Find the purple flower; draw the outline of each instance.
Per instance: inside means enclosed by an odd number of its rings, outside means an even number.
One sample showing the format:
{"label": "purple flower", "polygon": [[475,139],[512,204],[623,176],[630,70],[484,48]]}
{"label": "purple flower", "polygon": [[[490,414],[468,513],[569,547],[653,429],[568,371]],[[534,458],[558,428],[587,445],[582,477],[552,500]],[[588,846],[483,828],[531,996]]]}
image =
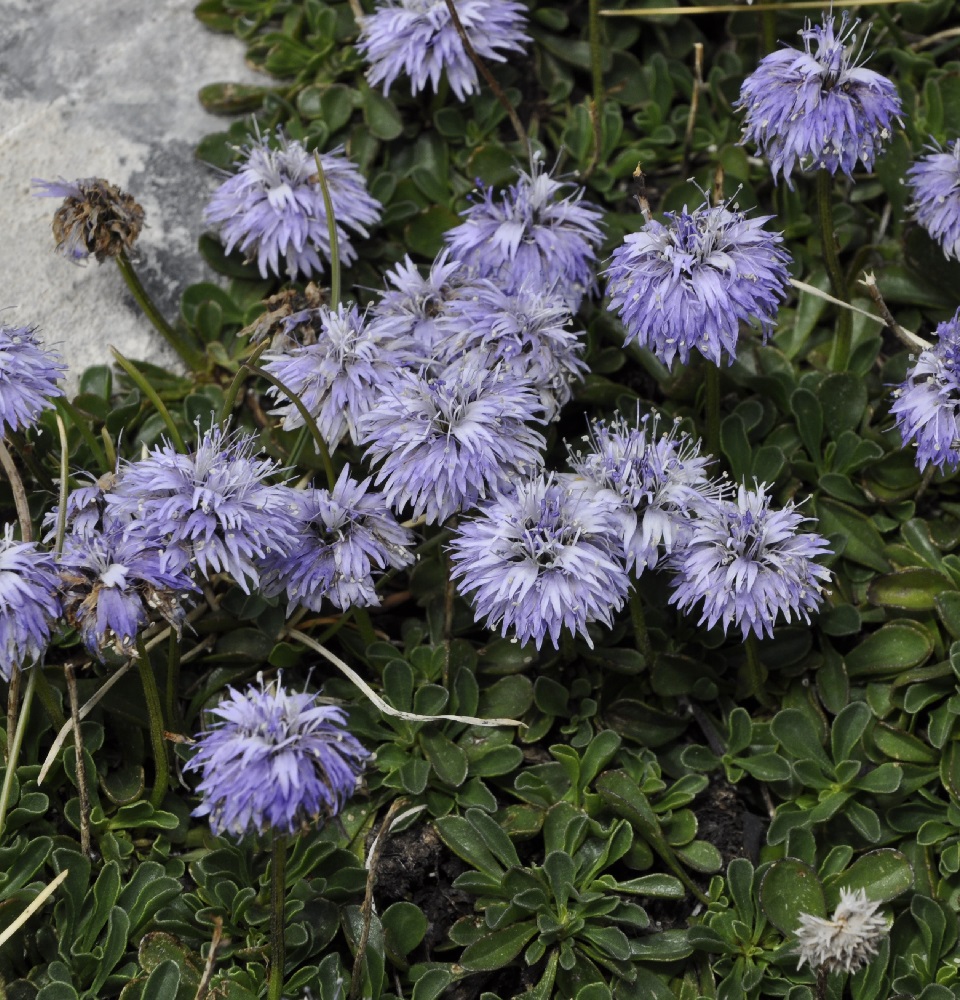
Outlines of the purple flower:
{"label": "purple flower", "polygon": [[[261,276],[281,275],[281,267],[291,280],[321,273],[331,254],[326,210],[320,188],[314,156],[300,142],[277,133],[278,148],[270,148],[267,138],[259,138],[246,148],[239,170],[216,190],[205,210],[205,221],[217,225],[227,253],[237,247],[250,258],[256,258]],[[340,261],[347,266],[357,258],[346,229],[367,237],[367,227],[378,223],[382,205],[368,194],[364,178],[357,167],[344,154],[342,146],[319,156],[327,182],[337,227]]]}
{"label": "purple flower", "polygon": [[349,467],[344,467],[332,492],[322,489],[291,491],[300,509],[298,516],[299,531],[291,551],[271,562],[270,582],[264,589],[268,596],[286,590],[290,612],[300,605],[318,612],[324,597],[342,610],[352,606],[378,606],[380,601],[374,586],[374,573],[390,567],[399,569],[413,563],[414,558],[410,550],[414,540],[413,532],[398,524],[381,493],[369,491],[370,479],[360,483],[349,477]]}
{"label": "purple flower", "polygon": [[557,419],[561,408],[572,396],[571,383],[582,379],[587,367],[581,358],[585,345],[582,334],[568,329],[572,316],[569,308],[563,300],[539,290],[521,289],[513,293],[506,293],[488,281],[480,280],[460,297],[451,301],[443,317],[436,322],[447,358],[463,350],[484,349],[493,363],[501,359],[538,390],[547,422]]}
{"label": "purple flower", "polygon": [[381,466],[375,484],[385,483],[385,498],[397,511],[410,503],[414,519],[425,515],[426,523],[441,522],[492,493],[506,488],[518,475],[530,475],[540,464],[544,438],[527,423],[543,423],[542,410],[536,391],[505,365],[488,366],[485,353],[471,352],[432,373],[402,370],[394,381],[384,387],[378,403],[360,420],[361,439],[368,444],[366,455]]}
{"label": "purple flower", "polygon": [[61,605],[58,597],[59,579],[53,554],[44,551],[35,543],[20,542],[13,538],[13,525],[6,524],[0,542],[0,677],[9,682],[14,665],[23,666],[29,659],[38,660],[42,658],[49,643],[52,624],[61,616]]}
{"label": "purple flower", "polygon": [[942,470],[948,467],[952,472],[960,462],[960,310],[952,319],[937,326],[937,343],[931,348],[923,351],[908,372],[906,381],[894,391],[895,400],[891,407],[904,444],[914,440],[917,446],[916,464],[921,471],[930,463]]}
{"label": "purple flower", "polygon": [[204,576],[226,571],[247,594],[251,583],[259,583],[259,563],[273,551],[287,552],[295,536],[294,507],[286,491],[267,484],[265,479],[277,471],[277,463],[269,459],[255,459],[256,439],[245,434],[227,434],[216,425],[204,433],[193,455],[178,454],[169,443],[156,448],[144,459],[125,465],[113,491],[106,496],[108,510],[116,516],[133,518],[152,526],[172,548],[181,548],[186,558],[193,561]]}
{"label": "purple flower", "polygon": [[741,320],[760,328],[764,335],[769,333],[780,301],[785,297],[789,280],[786,265],[791,259],[782,246],[782,235],[762,228],[771,216],[750,219],[725,204],[711,207],[704,203],[693,212],[666,213],[666,225],[651,218],[638,233],[627,235],[623,244],[614,251],[607,274],[610,299],[608,308],[618,314],[626,330],[626,344],[636,340],[669,366],[677,355],[685,365],[694,349],[718,365],[725,350],[731,362],[735,357]]}
{"label": "purple flower", "polygon": [[713,458],[700,455],[700,443],[674,423],[667,432],[661,433],[658,413],[639,417],[639,413],[632,424],[618,413],[609,423],[599,419],[592,423],[589,436],[584,439],[590,449],[584,453],[571,451],[570,464],[577,473],[600,488],[610,491],[617,497],[617,514],[621,521],[627,569],[639,571],[656,566],[662,550],[669,555],[689,530],[690,520],[702,504],[712,502],[719,498],[721,488],[705,473]]}
{"label": "purple flower", "polygon": [[801,171],[817,167],[835,174],[838,169],[851,177],[858,160],[870,171],[876,154],[901,112],[901,101],[891,80],[860,65],[865,40],[858,46],[852,36],[860,20],[851,23],[845,11],[837,31],[833,14],[823,14],[823,26],[811,26],[809,21],[800,33],[804,43],[804,52],[786,46],[764,57],[755,72],[744,81],[737,107],[745,111],[743,142],[754,142],[770,161],[774,180],[781,171],[789,187],[793,187],[791,174],[796,164]]}
{"label": "purple flower", "polygon": [[946,152],[937,145],[929,146],[930,152],[918,159],[907,171],[907,181],[912,191],[913,199],[911,206],[917,220],[932,238],[940,242],[947,259],[960,258],[960,139],[955,139],[947,145]]}
{"label": "purple flower", "polygon": [[477,619],[484,618],[489,629],[499,628],[503,636],[512,631],[521,644],[533,640],[539,650],[546,635],[557,648],[563,628],[580,635],[593,647],[586,625],[596,620],[611,625],[614,612],[622,608],[630,583],[622,558],[620,523],[610,498],[572,476],[550,474],[517,483],[515,491],[494,498],[483,505],[478,516],[459,525],[451,545],[452,578],[458,581],[458,590],[472,601]]}
{"label": "purple flower", "polygon": [[33,330],[27,327],[14,327],[0,324],[0,435],[34,425],[41,411],[50,407],[52,398],[64,395],[57,383],[67,368],[59,354],[45,349],[40,345]]}
{"label": "purple flower", "polygon": [[[67,496],[65,529],[84,538],[96,531],[102,531],[106,508],[106,493],[115,486],[116,476],[112,473],[107,473],[98,478],[89,473],[80,473],[91,480],[91,484],[70,490]],[[44,517],[42,524],[45,530],[44,541],[49,542],[55,540],[59,505],[55,505]]]}
{"label": "purple flower", "polygon": [[490,279],[505,291],[513,292],[523,288],[555,294],[563,298],[574,312],[578,309],[582,296],[596,289],[594,270],[597,248],[602,240],[601,209],[582,199],[583,190],[570,183],[559,181],[544,172],[540,160],[534,157],[530,175],[520,171],[518,181],[495,200],[493,189],[481,187],[482,198],[462,213],[465,221],[445,234],[453,256],[479,277]]}
{"label": "purple flower", "polygon": [[[380,0],[372,14],[362,20],[358,48],[369,64],[367,79],[375,86],[382,84],[385,95],[395,80],[402,75],[410,77],[412,95],[429,85],[437,93],[444,70],[451,89],[460,101],[481,90],[477,72],[453,23],[444,0]],[[486,62],[506,62],[506,52],[521,52],[530,38],[524,33],[526,6],[511,0],[457,0],[458,18],[476,53]]]}
{"label": "purple flower", "polygon": [[436,258],[427,277],[423,277],[408,256],[384,276],[393,287],[382,293],[378,302],[372,307],[370,323],[380,338],[399,347],[406,347],[430,358],[442,345],[441,341],[444,335],[438,328],[438,323],[446,313],[450,304],[463,294],[464,286],[459,279],[462,268],[460,262],[448,260],[449,251],[444,249]]}
{"label": "purple flower", "polygon": [[135,526],[109,521],[103,530],[90,530],[85,535],[67,534],[59,561],[64,615],[68,622],[77,628],[87,649],[101,660],[107,648],[128,656],[133,652],[137,635],[150,621],[150,611],[155,610],[179,632],[184,616],[181,600],[184,592],[197,590],[189,576],[181,553],[170,550],[161,536],[153,527],[141,524]]}
{"label": "purple flower", "polygon": [[303,823],[337,815],[356,788],[358,776],[369,754],[346,729],[344,712],[338,707],[318,705],[315,694],[287,692],[279,682],[266,688],[261,677],[260,688],[252,686],[243,694],[229,687],[229,696],[211,711],[220,720],[196,739],[199,749],[183,769],[203,771],[198,789],[203,799],[193,816],[209,816],[214,834],[230,833],[238,836],[270,830],[293,834]]}
{"label": "purple flower", "polygon": [[[288,354],[267,356],[264,367],[300,399],[315,420],[328,446],[333,451],[345,436],[357,444],[357,423],[374,403],[379,387],[395,376],[397,370],[407,359],[407,355],[391,347],[375,326],[365,323],[356,306],[339,305],[335,312],[322,305],[315,312],[319,327],[316,344],[294,349]],[[271,412],[283,416],[283,428],[287,431],[303,426],[303,419],[297,407],[272,386],[267,392],[283,399],[285,403]]]}
{"label": "purple flower", "polygon": [[807,623],[821,601],[824,583],[830,579],[830,571],[812,560],[831,552],[822,536],[798,530],[802,523],[812,520],[797,513],[792,503],[782,510],[772,509],[763,484],[752,490],[740,485],[736,501],[723,499],[701,508],[683,545],[675,550],[670,562],[677,574],[676,588],[669,601],[687,612],[702,599],[704,608],[699,622],[711,628],[720,621],[725,633],[732,623],[741,628],[744,639],[752,632],[758,637],[772,636],[774,622],[781,612],[789,623],[793,615]]}

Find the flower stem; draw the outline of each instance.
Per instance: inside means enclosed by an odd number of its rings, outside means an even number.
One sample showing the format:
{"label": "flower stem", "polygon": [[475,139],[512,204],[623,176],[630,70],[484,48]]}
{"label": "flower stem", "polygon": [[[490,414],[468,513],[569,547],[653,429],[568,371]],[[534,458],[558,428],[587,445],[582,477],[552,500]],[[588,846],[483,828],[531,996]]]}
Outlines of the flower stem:
{"label": "flower stem", "polygon": [[76,773],[80,814],[80,836],[81,852],[85,857],[89,857],[91,848],[89,815],[90,805],[87,787],[85,762],[79,711],[79,704],[74,667],[69,662],[64,665],[64,670],[70,706],[76,757]]}
{"label": "flower stem", "polygon": [[762,704],[768,704],[768,699],[765,690],[765,683],[767,679],[767,671],[760,659],[758,641],[754,634],[750,633],[745,640],[746,664],[741,676],[741,681],[745,690],[745,695],[754,697]]}
{"label": "flower stem", "polygon": [[705,442],[708,453],[715,458],[719,458],[720,454],[720,374],[719,367],[711,362],[706,365],[705,390]]}
{"label": "flower stem", "polygon": [[164,421],[170,434],[170,438],[175,447],[180,454],[185,454],[187,450],[185,442],[168,409],[156,390],[134,364],[122,355],[116,348],[111,346],[111,352],[116,362],[151,402]]}
{"label": "flower stem", "polygon": [[647,667],[651,666],[652,652],[642,600],[636,588],[635,582],[629,598],[630,615],[634,633],[634,638],[637,651],[641,653],[645,659]]}
{"label": "flower stem", "polygon": [[116,259],[119,270],[127,286],[137,303],[148,319],[191,371],[201,371],[207,368],[206,355],[190,345],[172,328],[160,312],[141,283],[125,251],[121,249]]}
{"label": "flower stem", "polygon": [[602,118],[604,102],[603,71],[603,54],[601,34],[600,0],[589,0],[589,41],[592,82],[592,98],[590,109],[594,135],[594,147],[590,161],[583,173],[582,180],[588,179],[595,170],[601,156],[602,136]]}
{"label": "flower stem", "polygon": [[29,718],[29,713],[36,685],[37,674],[39,667],[35,665],[28,673],[28,681],[25,689],[17,726],[12,741],[8,746],[6,769],[2,789],[0,789],[0,834],[2,832],[9,806],[13,783],[26,728]]}
{"label": "flower stem", "polygon": [[337,228],[333,205],[326,177],[319,154],[315,151],[314,158],[324,207],[327,218],[328,236],[330,247],[330,265],[331,269],[330,290],[330,306],[334,311],[341,303],[341,264]]}
{"label": "flower stem", "polygon": [[[821,231],[823,255],[835,297],[845,302],[849,301],[847,283],[840,263],[834,231],[832,204],[832,176],[825,168],[817,172],[817,200]],[[849,310],[841,309],[837,322],[836,332],[829,362],[829,368],[834,371],[845,371],[849,364],[852,334],[852,316]]]}
{"label": "flower stem", "polygon": [[21,538],[23,542],[32,542],[32,522],[25,489],[13,458],[4,441],[0,438],[0,463],[10,483],[21,531]]}
{"label": "flower stem", "polygon": [[151,804],[157,810],[162,803],[168,788],[168,769],[164,731],[163,715],[159,691],[142,635],[137,636],[137,662],[150,722],[150,733],[155,769],[154,784],[150,797]]}
{"label": "flower stem", "polygon": [[284,976],[284,924],[285,876],[287,845],[286,834],[275,832],[272,845],[271,884],[271,915],[270,922],[271,950],[267,1000],[281,1000]]}
{"label": "flower stem", "polygon": [[181,731],[181,722],[177,699],[180,674],[180,645],[175,632],[171,631],[168,641],[167,673],[165,691],[165,703],[166,717],[173,730],[177,732]]}

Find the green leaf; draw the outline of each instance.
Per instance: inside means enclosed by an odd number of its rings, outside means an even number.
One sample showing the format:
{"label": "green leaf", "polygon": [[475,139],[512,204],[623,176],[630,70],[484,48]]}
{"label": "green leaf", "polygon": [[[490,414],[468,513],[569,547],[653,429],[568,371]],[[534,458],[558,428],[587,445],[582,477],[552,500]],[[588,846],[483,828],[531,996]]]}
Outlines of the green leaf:
{"label": "green leaf", "polygon": [[213,114],[233,115],[246,113],[260,109],[265,96],[270,93],[270,89],[259,86],[227,82],[204,85],[198,92],[199,101],[207,111]]}
{"label": "green leaf", "polygon": [[860,742],[871,718],[870,708],[863,702],[853,702],[842,710],[837,716],[831,728],[831,750],[834,762],[838,763],[849,759],[854,749]]}
{"label": "green leaf", "polygon": [[494,931],[482,937],[465,948],[460,958],[459,964],[470,972],[500,970],[515,959],[526,945],[538,933],[537,924],[529,920]]}
{"label": "green leaf", "polygon": [[808,454],[813,462],[817,463],[820,458],[820,445],[823,429],[823,412],[820,402],[815,394],[806,388],[798,388],[792,394],[790,400],[791,409],[793,413],[801,439]]}
{"label": "green leaf", "polygon": [[841,889],[855,890],[863,889],[869,899],[876,902],[888,902],[910,889],[913,884],[913,870],[906,856],[899,851],[889,848],[872,851],[860,857],[844,872],[826,879],[824,885],[828,905],[833,909],[839,901]]}
{"label": "green leaf", "polygon": [[390,141],[397,138],[403,130],[403,121],[395,105],[390,100],[371,88],[365,87],[362,92],[362,104],[364,119],[372,134],[377,138]]}
{"label": "green leaf", "polygon": [[823,747],[818,733],[813,723],[805,713],[798,709],[790,708],[781,711],[775,716],[771,724],[771,731],[787,752],[798,760],[814,760],[826,770],[832,770],[832,762]]}
{"label": "green leaf", "polygon": [[384,939],[386,950],[394,956],[406,956],[418,946],[425,936],[428,926],[428,921],[422,910],[411,902],[399,901],[390,905],[382,914],[381,921],[384,933]]}
{"label": "green leaf", "polygon": [[849,372],[830,374],[819,385],[819,399],[822,407],[825,425],[828,433],[835,441],[844,431],[856,429],[863,420],[867,405],[867,389],[864,380]]}
{"label": "green leaf", "polygon": [[824,890],[814,870],[803,862],[788,858],[773,863],[762,879],[760,891],[761,906],[768,920],[783,933],[793,935],[798,928],[801,914],[806,913],[823,918],[828,915]]}
{"label": "green leaf", "polygon": [[934,610],[937,598],[944,591],[955,591],[953,583],[948,577],[932,570],[921,568],[909,568],[875,578],[868,586],[867,593],[870,602],[877,605],[906,610],[921,611]]}
{"label": "green leaf", "polygon": [[896,674],[924,663],[933,652],[933,643],[927,631],[916,623],[904,619],[887,624],[869,635],[844,658],[849,677],[881,677]]}
{"label": "green leaf", "polygon": [[873,742],[886,756],[898,761],[923,764],[936,764],[939,760],[939,754],[931,747],[917,736],[899,729],[885,722],[879,722],[872,731]]}
{"label": "green leaf", "polygon": [[419,738],[425,756],[441,781],[458,788],[466,779],[468,768],[467,756],[463,749],[441,734],[422,732]]}
{"label": "green leaf", "polygon": [[881,554],[884,545],[882,537],[870,521],[863,514],[837,501],[822,496],[814,498],[814,512],[819,521],[819,529],[822,533],[842,536],[845,541],[843,557],[882,573],[890,572],[891,566]]}
{"label": "green leaf", "polygon": [[157,966],[149,976],[143,988],[141,996],[143,1000],[173,1000],[177,995],[181,979],[181,974],[178,966],[173,960],[166,960]]}

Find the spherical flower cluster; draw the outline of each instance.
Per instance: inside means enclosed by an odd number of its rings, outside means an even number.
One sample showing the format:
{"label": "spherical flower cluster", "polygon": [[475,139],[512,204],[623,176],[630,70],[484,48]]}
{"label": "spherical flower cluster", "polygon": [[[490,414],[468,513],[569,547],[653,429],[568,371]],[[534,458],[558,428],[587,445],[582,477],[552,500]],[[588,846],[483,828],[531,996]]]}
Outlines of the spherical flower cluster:
{"label": "spherical flower cluster", "polygon": [[733,624],[739,626],[745,639],[751,632],[759,638],[772,634],[775,620],[781,612],[789,623],[793,615],[807,623],[820,602],[824,583],[830,579],[830,571],[812,560],[830,553],[826,541],[817,534],[797,531],[807,519],[798,513],[792,504],[780,510],[773,509],[763,484],[752,490],[740,485],[736,501],[722,499],[700,510],[683,545],[675,550],[670,560],[678,578],[669,602],[686,611],[702,600],[704,609],[699,622],[711,628],[720,621],[725,631]]}
{"label": "spherical flower cluster", "polygon": [[[271,148],[266,137],[257,139],[246,148],[238,172],[218,187],[205,210],[205,220],[217,226],[228,253],[236,247],[250,258],[255,258],[262,276],[286,274],[291,280],[321,273],[331,254],[327,216],[314,157],[299,141],[277,134],[278,148]],[[381,204],[367,192],[365,180],[357,167],[345,155],[341,146],[331,152],[319,154],[336,220],[340,261],[347,266],[357,258],[347,230],[365,237],[380,218]]]}
{"label": "spherical flower cluster", "polygon": [[293,541],[295,508],[285,491],[266,484],[265,479],[277,471],[277,463],[267,459],[255,459],[256,442],[250,435],[230,434],[215,426],[203,434],[193,455],[180,454],[168,443],[153,449],[147,457],[125,466],[113,491],[105,497],[111,514],[148,523],[165,539],[169,549],[180,549],[205,577],[221,571],[227,572],[246,593],[259,582],[259,564],[270,552],[287,550]]}
{"label": "spherical flower cluster", "polygon": [[150,622],[150,611],[156,611],[178,631],[184,618],[181,599],[185,592],[197,590],[181,553],[170,549],[153,525],[132,525],[110,520],[103,530],[89,530],[83,535],[67,534],[59,561],[64,616],[79,632],[89,652],[102,660],[107,649],[128,655],[133,652],[137,635]]}
{"label": "spherical flower cluster", "polygon": [[960,258],[960,139],[954,139],[944,150],[934,145],[927,154],[919,158],[907,171],[907,181],[913,197],[911,207],[917,220],[933,239],[939,242],[947,259]]}
{"label": "spherical flower cluster", "polygon": [[864,45],[856,46],[853,36],[859,21],[851,23],[845,11],[837,30],[833,14],[824,14],[822,27],[808,24],[800,33],[805,46],[802,52],[786,46],[766,56],[742,85],[738,106],[745,111],[744,142],[753,142],[769,159],[775,181],[780,172],[791,188],[793,167],[825,169],[834,175],[840,169],[850,177],[859,160],[870,171],[877,153],[901,112],[901,103],[893,83],[885,77],[860,65]]}
{"label": "spherical flower cluster", "polygon": [[[332,451],[347,435],[353,443],[358,443],[357,424],[360,418],[373,405],[379,387],[392,378],[407,358],[405,354],[389,347],[375,326],[367,324],[355,305],[341,305],[334,311],[322,305],[316,312],[319,327],[316,343],[295,349],[287,354],[267,356],[264,368],[299,398],[316,422],[327,445]],[[283,428],[287,431],[303,426],[303,418],[298,408],[275,388],[271,387],[267,393],[283,398],[285,403],[272,412],[283,416]]]}
{"label": "spherical flower cluster", "polygon": [[544,439],[528,422],[543,423],[542,409],[536,392],[503,363],[490,367],[484,352],[471,352],[432,373],[404,370],[383,390],[377,403],[361,420],[361,437],[368,445],[366,454],[374,463],[382,463],[375,484],[383,484],[387,500],[397,511],[410,504],[413,517],[425,516],[427,524],[442,521],[506,486],[519,475],[531,474],[539,465]]}
{"label": "spherical flower cluster", "polygon": [[765,334],[770,331],[780,301],[784,298],[789,280],[786,266],[791,259],[782,245],[782,235],[762,228],[770,216],[751,219],[724,204],[712,207],[704,204],[692,212],[666,213],[666,224],[650,219],[638,233],[627,235],[623,244],[614,251],[607,274],[610,310],[617,312],[626,330],[626,344],[636,340],[642,346],[650,348],[668,367],[676,356],[686,365],[692,350],[697,350],[718,365],[725,350],[731,361],[735,357],[741,320],[757,327]]}
{"label": "spherical flower cluster", "polygon": [[451,544],[452,578],[458,582],[458,590],[472,601],[477,619],[485,618],[488,627],[514,633],[520,644],[533,640],[539,650],[546,636],[558,648],[562,629],[580,635],[592,646],[586,624],[596,621],[611,625],[614,612],[621,609],[630,586],[623,562],[619,522],[611,499],[569,475],[543,475],[517,483],[515,491],[497,496],[482,506],[478,516],[460,525]]}
{"label": "spherical flower cluster", "polygon": [[292,834],[304,823],[337,815],[354,790],[368,753],[346,729],[344,713],[338,707],[318,705],[314,694],[287,692],[279,682],[269,688],[261,685],[241,693],[230,687],[229,696],[211,711],[220,720],[197,738],[198,749],[184,769],[203,771],[198,789],[203,799],[193,816],[208,816],[214,834],[230,833],[237,836],[269,830]]}
{"label": "spherical flower cluster", "polygon": [[108,258],[115,257],[132,249],[140,234],[145,216],[144,210],[132,197],[102,178],[88,178],[70,183],[62,179],[55,181],[34,180],[35,194],[42,197],[55,197],[65,199],[54,216],[53,229],[57,252],[74,261],[82,261],[92,255],[101,263]]}
{"label": "spherical flower cluster", "polygon": [[582,198],[583,190],[569,183],[560,181],[545,173],[539,160],[535,158],[530,175],[520,171],[518,182],[496,199],[491,188],[481,188],[482,198],[463,213],[465,221],[444,234],[452,255],[478,277],[490,279],[507,293],[524,288],[554,294],[564,299],[574,312],[578,309],[583,296],[595,289],[596,250],[604,237],[601,229],[602,211]]}
{"label": "spherical flower cluster", "polygon": [[[410,77],[412,95],[430,86],[437,93],[444,72],[454,94],[462,101],[480,89],[477,71],[454,24],[445,0],[379,0],[373,13],[362,20],[358,48],[368,63],[367,78],[375,87],[382,84],[384,95],[400,75]],[[512,0],[457,0],[457,13],[463,29],[477,55],[485,62],[506,62],[506,53],[522,51],[529,38],[524,32],[526,7]]]}
{"label": "spherical flower cluster", "polygon": [[61,613],[61,605],[57,595],[59,582],[54,556],[34,543],[21,542],[14,539],[12,525],[6,523],[0,541],[0,677],[9,682],[14,667],[23,666],[29,659],[38,660],[44,655],[50,639],[51,627]]}
{"label": "spherical flower cluster", "polygon": [[880,941],[889,929],[886,918],[878,912],[880,904],[867,898],[865,890],[841,888],[840,900],[830,920],[802,912],[796,932],[799,957],[798,969],[806,962],[815,970],[854,972],[876,955]]}
{"label": "spherical flower cluster", "polygon": [[571,383],[582,379],[587,367],[582,359],[585,343],[582,334],[568,328],[572,318],[568,306],[554,295],[539,290],[523,289],[511,294],[503,291],[491,282],[481,279],[461,296],[451,302],[445,314],[436,324],[447,357],[464,350],[482,349],[487,352],[492,364],[501,359],[538,390],[548,423],[557,418],[561,407],[572,397]]}
{"label": "spherical flower cluster", "polygon": [[41,411],[51,406],[51,399],[63,395],[63,391],[57,383],[66,369],[61,356],[40,346],[33,329],[25,327],[16,327],[0,324],[0,435],[34,425]]}
{"label": "spherical flower cluster", "polygon": [[590,449],[582,453],[571,451],[571,466],[582,478],[616,495],[628,569],[640,571],[657,565],[661,549],[669,555],[690,527],[690,520],[702,506],[719,499],[720,487],[705,474],[712,458],[700,455],[700,443],[674,425],[666,433],[660,433],[658,414],[647,415],[631,424],[618,413],[611,421],[594,421],[586,440]]}
{"label": "spherical flower cluster", "polygon": [[359,483],[349,476],[349,467],[345,466],[332,491],[317,489],[291,492],[299,508],[297,519],[298,533],[290,551],[271,563],[270,578],[263,591],[268,595],[286,591],[291,612],[299,605],[319,612],[324,597],[341,610],[356,606],[377,606],[380,602],[374,583],[374,573],[390,567],[400,569],[413,563],[413,532],[399,525],[381,494],[370,490],[370,480]]}
{"label": "spherical flower cluster", "polygon": [[953,318],[937,326],[937,341],[933,347],[923,351],[908,371],[906,380],[893,392],[896,398],[891,407],[904,444],[914,441],[917,447],[916,464],[921,471],[929,464],[954,470],[960,462],[960,310]]}

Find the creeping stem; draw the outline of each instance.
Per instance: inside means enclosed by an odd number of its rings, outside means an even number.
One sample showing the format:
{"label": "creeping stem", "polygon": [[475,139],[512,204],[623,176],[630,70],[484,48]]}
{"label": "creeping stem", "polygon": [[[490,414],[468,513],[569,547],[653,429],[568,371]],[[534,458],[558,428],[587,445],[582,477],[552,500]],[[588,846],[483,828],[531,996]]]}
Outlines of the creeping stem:
{"label": "creeping stem", "polygon": [[160,695],[147,650],[141,634],[137,636],[137,663],[143,689],[150,722],[150,735],[155,768],[154,785],[150,796],[150,800],[155,809],[160,807],[168,789],[168,765],[164,735],[163,715]]}
{"label": "creeping stem", "polygon": [[271,912],[270,923],[271,949],[267,1000],[281,1000],[283,988],[285,954],[284,943],[285,870],[286,866],[287,838],[285,834],[274,831],[272,847],[271,880]]}

